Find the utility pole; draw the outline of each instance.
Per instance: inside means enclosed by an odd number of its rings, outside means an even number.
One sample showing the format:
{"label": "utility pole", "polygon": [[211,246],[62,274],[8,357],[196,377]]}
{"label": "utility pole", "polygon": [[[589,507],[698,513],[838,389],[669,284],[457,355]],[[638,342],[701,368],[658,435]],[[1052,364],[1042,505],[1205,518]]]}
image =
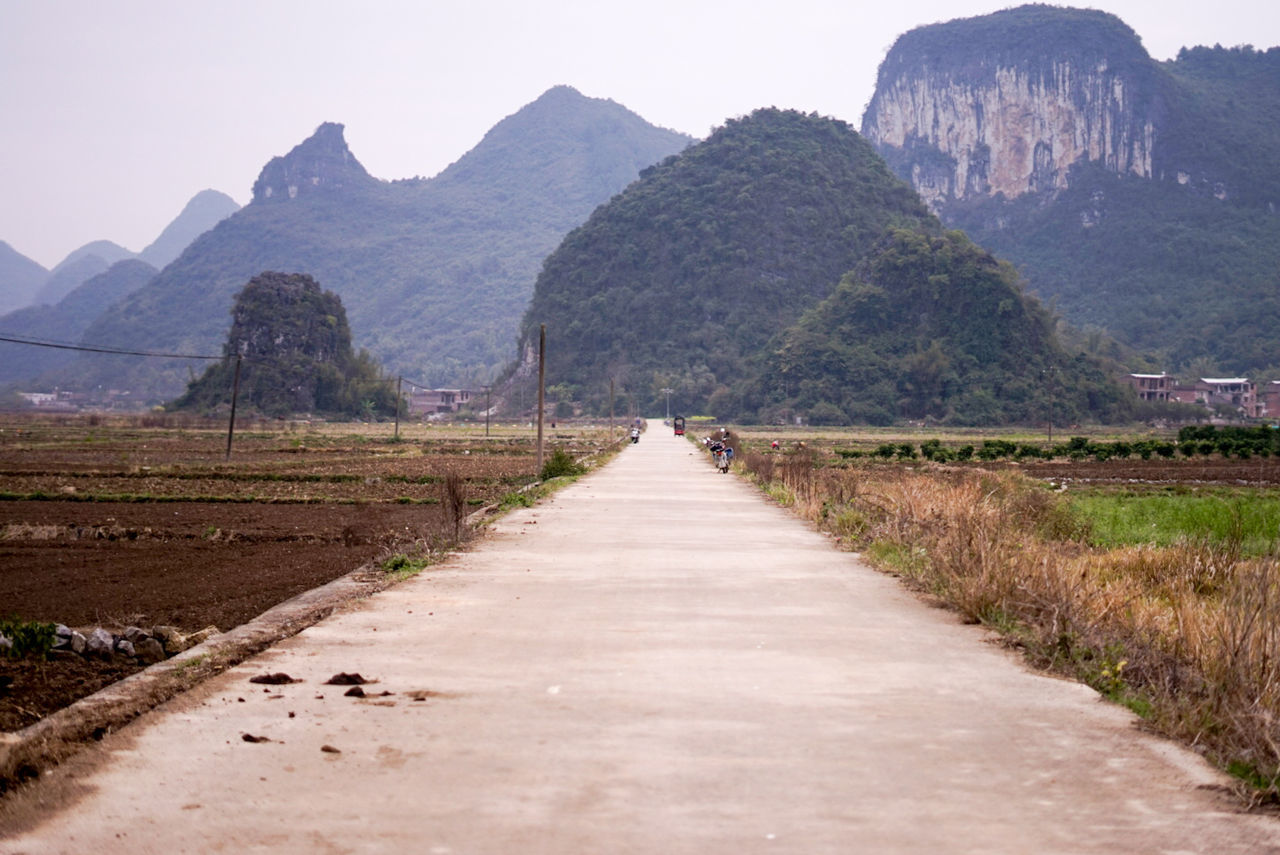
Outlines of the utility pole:
{"label": "utility pole", "polygon": [[397,376],[396,399],[395,422],[395,432],[394,437],[397,442],[399,438],[400,402],[401,398],[402,376]]}
{"label": "utility pole", "polygon": [[615,382],[613,378],[610,378],[609,413],[609,438],[611,442],[614,435],[614,408]]}
{"label": "utility pole", "polygon": [[485,423],[485,435],[487,439],[490,434],[490,414],[491,408],[490,399],[491,385],[485,386],[486,398]]}
{"label": "utility pole", "polygon": [[1048,444],[1052,445],[1052,436],[1054,413],[1054,375],[1055,369],[1051,366],[1043,372],[1048,381],[1049,399]]}
{"label": "utility pole", "polygon": [[543,431],[545,383],[545,363],[546,325],[541,323],[539,342],[539,362],[537,400],[537,469],[539,476],[542,471],[544,460]]}
{"label": "utility pole", "polygon": [[666,394],[666,421],[670,422],[670,396],[673,390],[671,388],[663,387],[660,391]]}
{"label": "utility pole", "polygon": [[231,456],[239,385],[240,381],[242,356],[238,353],[234,373],[231,408],[230,415],[225,459],[229,461]]}

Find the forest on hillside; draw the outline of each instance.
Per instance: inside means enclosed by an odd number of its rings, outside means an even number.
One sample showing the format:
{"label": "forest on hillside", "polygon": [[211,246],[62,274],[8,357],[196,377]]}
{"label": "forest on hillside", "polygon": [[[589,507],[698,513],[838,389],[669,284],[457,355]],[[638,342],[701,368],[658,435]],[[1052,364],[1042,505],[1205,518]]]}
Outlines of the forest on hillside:
{"label": "forest on hillside", "polygon": [[536,352],[538,329],[546,324],[552,400],[561,410],[603,411],[611,387],[642,410],[661,408],[667,388],[683,410],[743,421],[884,422],[926,417],[953,423],[992,424],[1048,418],[1048,387],[1056,387],[1062,418],[1121,419],[1123,396],[1094,359],[1066,356],[1046,310],[1022,292],[1016,273],[957,234],[946,234],[910,187],[895,177],[866,141],[842,121],[768,108],[727,123],[704,142],[642,173],[641,180],[598,210],[547,259],[524,323],[521,354]]}

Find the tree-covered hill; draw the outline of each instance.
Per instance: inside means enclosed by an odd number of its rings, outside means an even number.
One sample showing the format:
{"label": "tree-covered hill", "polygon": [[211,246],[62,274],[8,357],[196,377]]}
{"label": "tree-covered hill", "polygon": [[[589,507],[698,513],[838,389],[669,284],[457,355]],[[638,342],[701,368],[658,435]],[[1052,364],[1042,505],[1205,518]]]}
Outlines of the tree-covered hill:
{"label": "tree-covered hill", "polygon": [[944,214],[949,223],[965,229],[978,243],[1016,263],[1036,293],[1052,301],[1067,319],[1081,327],[1103,330],[1150,355],[1148,368],[1181,371],[1193,364],[1216,366],[1215,370],[1248,375],[1280,366],[1280,217],[1260,209],[1224,203],[1210,195],[1194,193],[1176,183],[1110,175],[1091,166],[1073,170],[1073,185],[1050,202],[1030,196],[1009,202],[988,200],[951,208]]}
{"label": "tree-covered hill", "polygon": [[[1185,47],[1173,61],[1157,62],[1148,55],[1137,35],[1117,17],[1099,11],[1031,5],[920,28],[903,35],[888,53],[862,127],[874,138],[895,141],[879,149],[900,176],[915,183],[945,223],[1017,265],[1033,292],[1052,302],[1069,323],[1111,335],[1135,350],[1131,367],[1184,372],[1194,367],[1227,374],[1280,375],[1280,136],[1280,49]],[[1036,170],[1027,176],[1033,150]],[[941,115],[946,121],[916,121]]]}
{"label": "tree-covered hill", "polygon": [[833,294],[810,310],[769,349],[759,387],[739,386],[736,392],[748,406],[780,416],[806,412],[813,422],[831,424],[866,422],[885,425],[900,418],[937,420],[970,425],[1048,422],[1051,411],[1056,423],[1123,418],[1130,401],[1092,359],[1067,354],[1055,338],[1053,318],[1037,301],[1024,295],[1012,265],[998,261],[959,232],[933,234],[896,229],[877,252],[844,277]]}
{"label": "tree-covered hill", "polygon": [[[482,383],[505,363],[541,261],[567,232],[647,166],[688,145],[687,137],[654,127],[614,102],[588,98],[567,87],[557,87],[495,126],[478,146],[435,178],[386,182],[370,177],[346,146],[341,125],[327,124],[287,155],[271,160],[255,185],[253,202],[198,239],[147,286],[103,315],[86,333],[85,340],[167,351],[210,352],[224,337],[233,294],[245,281],[263,270],[306,272],[340,295],[349,313],[355,340],[393,370],[426,383]],[[186,365],[156,360],[143,363],[108,358],[88,360],[63,381],[124,384],[151,398],[171,397],[185,385]]]}
{"label": "tree-covered hill", "polygon": [[[874,419],[931,415],[984,423],[1030,418],[1030,408],[965,401],[961,414],[956,383],[982,379],[990,396],[1015,392],[1012,374],[1030,365],[1065,365],[1043,312],[1019,292],[1008,269],[983,277],[970,270],[996,263],[955,237],[941,238],[941,227],[909,186],[896,178],[868,144],[843,121],[768,108],[726,123],[703,142],[642,173],[641,180],[598,210],[547,259],[524,321],[516,383],[531,373],[540,325],[548,327],[548,379],[554,399],[601,412],[611,386],[644,409],[663,408],[667,387],[681,412],[710,412],[719,417],[767,421],[787,415]],[[873,286],[886,290],[881,319],[863,318],[860,326],[827,326],[827,314],[856,315],[859,303],[844,296],[827,305],[843,277],[853,270],[870,270]],[[903,392],[888,375],[921,352],[931,358],[935,342],[948,365],[938,369],[941,396]],[[852,377],[822,363],[822,351],[866,350],[883,370],[870,391],[846,387]],[[898,235],[897,255],[911,258],[897,279],[886,275],[895,256],[889,235]],[[785,384],[776,376],[789,348]],[[922,322],[929,313],[939,325],[936,329]]]}
{"label": "tree-covered hill", "polygon": [[271,416],[315,412],[348,416],[393,414],[396,408],[394,384],[382,375],[375,361],[364,351],[354,352],[345,310],[339,297],[306,275],[263,272],[247,283],[235,297],[232,325],[223,348],[224,360],[209,367],[170,408],[211,412],[230,405],[234,387],[237,356],[242,360],[237,406]]}

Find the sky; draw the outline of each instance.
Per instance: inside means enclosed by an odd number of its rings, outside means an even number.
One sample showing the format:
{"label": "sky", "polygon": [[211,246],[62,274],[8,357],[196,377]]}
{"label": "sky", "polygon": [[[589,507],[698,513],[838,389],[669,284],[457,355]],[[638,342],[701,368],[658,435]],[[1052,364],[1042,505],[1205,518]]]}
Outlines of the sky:
{"label": "sky", "polygon": [[[343,122],[351,151],[372,175],[385,179],[435,175],[478,143],[488,129],[557,84],[569,84],[587,96],[615,100],[654,124],[702,138],[725,120],[767,106],[813,111],[859,125],[881,59],[899,35],[919,25],[989,13],[1016,4],[983,0],[652,0],[603,3],[598,0],[98,0],[0,0],[0,240],[49,269],[88,241],[107,239],[139,252],[204,188],[216,189],[245,204],[261,167],[272,157],[286,153],[326,121]],[[1171,59],[1184,44],[1280,46],[1280,3],[1266,0],[1100,0],[1088,5],[1116,14],[1134,29],[1155,59]]]}

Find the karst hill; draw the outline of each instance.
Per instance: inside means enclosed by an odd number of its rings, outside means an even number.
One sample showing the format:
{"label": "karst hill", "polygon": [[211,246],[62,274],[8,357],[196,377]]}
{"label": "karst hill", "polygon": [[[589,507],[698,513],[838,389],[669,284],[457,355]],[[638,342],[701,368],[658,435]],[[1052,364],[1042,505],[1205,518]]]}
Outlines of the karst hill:
{"label": "karst hill", "polygon": [[[839,120],[770,108],[727,122],[706,140],[653,167],[568,236],[546,261],[523,326],[516,385],[532,374],[541,324],[549,328],[548,373],[558,400],[601,413],[611,389],[646,410],[660,409],[668,388],[683,411],[764,423],[798,417],[837,423],[927,416],[972,424],[1034,419],[1047,395],[1034,372],[1051,371],[1075,410],[1096,418],[1110,415],[1115,391],[1091,363],[1079,364],[1059,349],[1048,314],[1021,292],[1016,274],[958,234],[947,234],[909,185],[895,177],[867,141]],[[1091,385],[1107,391],[1094,400],[1084,390]],[[1009,394],[1017,403],[989,405]]]}
{"label": "karst hill", "polygon": [[1099,11],[1034,5],[919,28],[901,36],[881,64],[876,91],[863,119],[863,131],[901,177],[910,182],[947,225],[963,229],[979,243],[1018,264],[1035,292],[1054,301],[1069,322],[1094,327],[1145,352],[1149,367],[1179,369],[1193,362],[1216,365],[1221,371],[1247,373],[1273,367],[1280,338],[1280,148],[1280,49],[1185,47],[1172,62],[1153,61],[1132,29],[1115,16]]}

